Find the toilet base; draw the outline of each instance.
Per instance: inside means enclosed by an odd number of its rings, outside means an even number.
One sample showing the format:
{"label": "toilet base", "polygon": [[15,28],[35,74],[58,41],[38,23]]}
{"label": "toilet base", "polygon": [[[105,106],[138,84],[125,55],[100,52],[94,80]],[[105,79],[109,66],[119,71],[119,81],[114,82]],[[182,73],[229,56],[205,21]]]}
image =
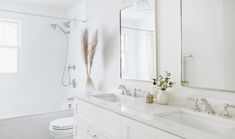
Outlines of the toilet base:
{"label": "toilet base", "polygon": [[52,129],[50,129],[50,135],[51,135],[53,139],[73,139],[73,130],[72,129],[67,131],[60,130],[62,131],[58,132],[60,131],[56,131]]}

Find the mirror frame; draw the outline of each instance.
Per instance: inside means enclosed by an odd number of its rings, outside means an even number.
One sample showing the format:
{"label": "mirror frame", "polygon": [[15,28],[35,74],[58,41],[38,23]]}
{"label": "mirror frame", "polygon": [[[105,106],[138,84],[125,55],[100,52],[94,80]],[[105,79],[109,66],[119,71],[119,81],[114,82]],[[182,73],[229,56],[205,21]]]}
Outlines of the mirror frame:
{"label": "mirror frame", "polygon": [[[140,82],[154,82],[150,79],[151,80],[137,79],[123,79],[122,74],[122,65],[121,48],[121,38],[122,28],[121,30],[122,24],[122,18],[121,14],[124,9],[128,8],[129,7],[124,7],[119,10],[119,32],[120,30],[119,35],[119,73],[120,71],[119,76],[121,80],[131,81]],[[156,50],[156,77],[152,77],[155,78],[157,80],[158,80],[159,70],[159,48],[158,45],[159,47],[158,35],[159,37],[158,32],[158,24],[157,20],[158,18],[158,14],[157,10],[158,10],[157,6],[157,2],[159,1],[155,0],[155,15],[154,19],[155,23],[155,29],[154,33],[155,37],[154,38]]]}
{"label": "mirror frame", "polygon": [[204,90],[211,91],[224,92],[235,93],[235,90],[218,89],[214,88],[201,87],[189,86],[185,86],[183,82],[183,73],[184,75],[183,70],[183,42],[182,44],[183,40],[183,0],[180,0],[180,29],[181,27],[180,32],[181,36],[180,34],[181,40],[180,38],[181,45],[180,43],[181,49],[181,72],[180,83],[182,87],[195,89]]}

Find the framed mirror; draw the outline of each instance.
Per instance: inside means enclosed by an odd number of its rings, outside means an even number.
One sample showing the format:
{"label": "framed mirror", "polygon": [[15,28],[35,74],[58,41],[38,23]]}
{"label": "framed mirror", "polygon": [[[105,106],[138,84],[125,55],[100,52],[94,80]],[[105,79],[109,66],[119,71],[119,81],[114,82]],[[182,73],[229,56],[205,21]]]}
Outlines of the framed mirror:
{"label": "framed mirror", "polygon": [[208,89],[228,91],[235,91],[235,81],[234,83],[235,75],[235,15],[235,0],[181,0],[182,16],[182,85],[188,87]]}
{"label": "framed mirror", "polygon": [[126,0],[124,5],[120,12],[120,18],[121,24],[120,28],[121,32],[120,40],[121,44],[120,51],[120,73],[121,79],[135,80],[142,81],[149,81],[153,79],[151,78],[156,78],[157,74],[157,56],[156,37],[156,33],[155,4],[155,0]]}

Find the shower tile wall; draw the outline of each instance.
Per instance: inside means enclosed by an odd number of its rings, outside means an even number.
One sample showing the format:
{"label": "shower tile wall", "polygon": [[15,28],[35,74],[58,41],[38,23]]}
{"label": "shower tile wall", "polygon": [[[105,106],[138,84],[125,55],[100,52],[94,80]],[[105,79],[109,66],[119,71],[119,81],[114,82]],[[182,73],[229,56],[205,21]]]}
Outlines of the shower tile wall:
{"label": "shower tile wall", "polygon": [[20,53],[21,59],[21,70],[19,74],[0,74],[0,117],[5,116],[11,115],[32,113],[42,111],[48,111],[57,108],[61,105],[62,100],[65,100],[66,91],[61,85],[61,76],[63,68],[65,58],[66,38],[61,32],[53,30],[50,26],[50,24],[55,23],[59,23],[63,22],[62,20],[52,19],[48,18],[24,15],[4,12],[0,12],[0,18],[12,19],[21,21],[21,44],[20,48],[21,54]]}

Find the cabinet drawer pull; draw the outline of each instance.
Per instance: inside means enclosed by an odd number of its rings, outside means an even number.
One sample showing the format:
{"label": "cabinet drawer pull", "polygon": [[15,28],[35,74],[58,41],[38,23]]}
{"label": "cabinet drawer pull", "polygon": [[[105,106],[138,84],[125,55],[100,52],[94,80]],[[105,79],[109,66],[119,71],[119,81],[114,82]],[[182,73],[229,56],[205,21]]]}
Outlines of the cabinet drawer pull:
{"label": "cabinet drawer pull", "polygon": [[94,137],[98,136],[96,134],[92,133],[91,132],[91,131],[87,129],[85,132],[87,132],[87,134],[94,138]]}

